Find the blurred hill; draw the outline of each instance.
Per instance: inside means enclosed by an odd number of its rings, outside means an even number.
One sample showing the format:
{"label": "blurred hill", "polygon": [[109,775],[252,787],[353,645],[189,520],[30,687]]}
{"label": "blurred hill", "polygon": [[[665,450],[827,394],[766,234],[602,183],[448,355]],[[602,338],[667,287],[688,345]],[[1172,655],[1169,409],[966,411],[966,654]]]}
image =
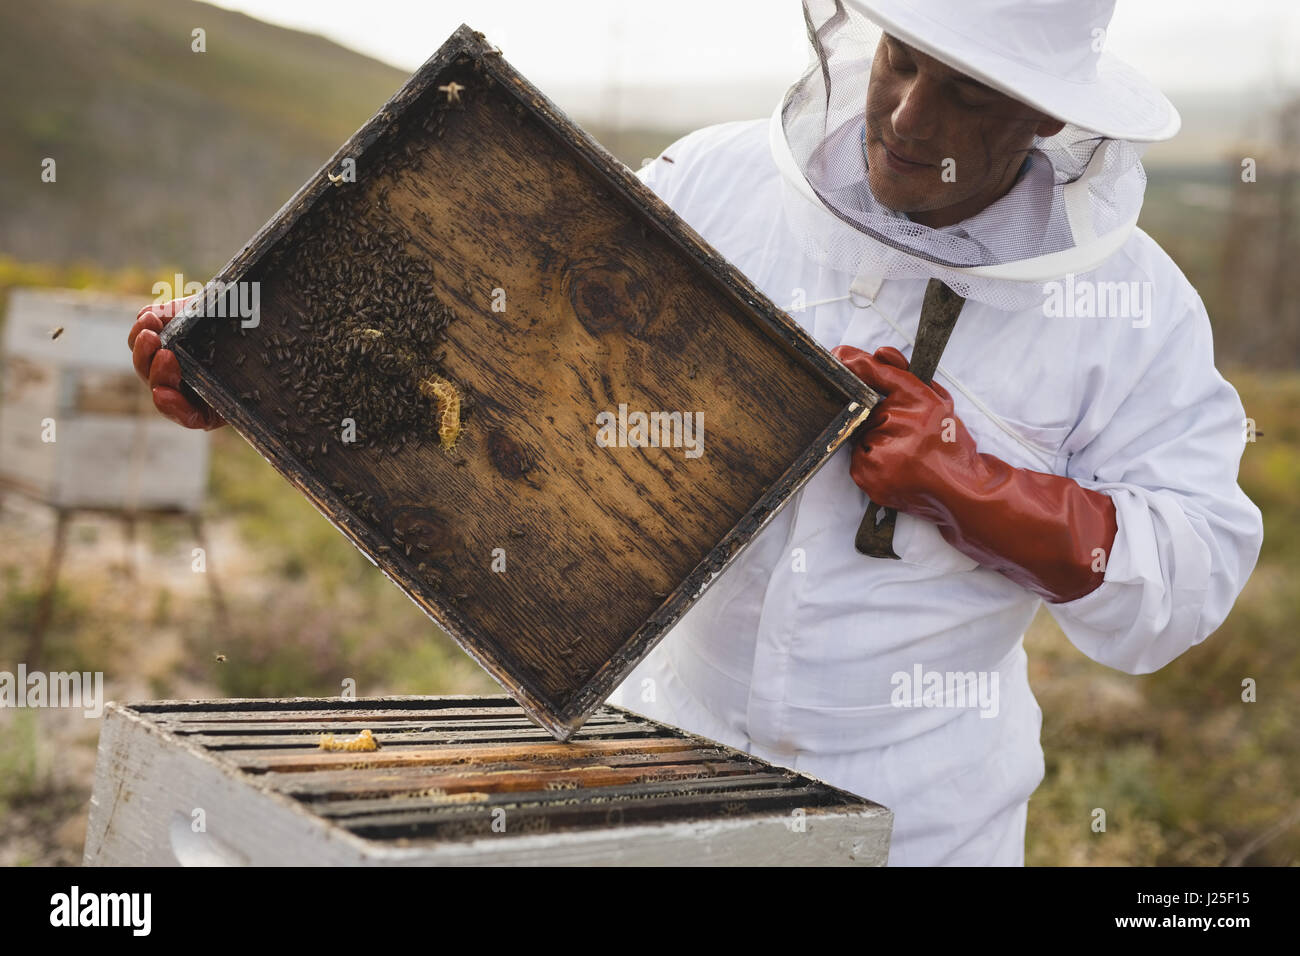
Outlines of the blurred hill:
{"label": "blurred hill", "polygon": [[[405,80],[408,74],[312,35],[283,29],[209,5],[168,0],[43,0],[39,4],[8,1],[0,5],[0,126],[6,132],[0,156],[0,250],[33,261],[91,260],[105,267],[172,265],[209,273],[219,268]],[[57,160],[57,183],[40,182],[42,158]],[[191,30],[205,28],[207,53],[191,52]],[[431,52],[443,38],[430,38]]]}
{"label": "blurred hill", "polygon": [[[410,74],[313,35],[279,27],[203,3],[174,0],[46,0],[35,5],[6,0],[0,5],[0,216],[0,258],[45,266],[87,265],[96,269],[207,277],[215,273],[405,81]],[[1218,355],[1223,359],[1290,368],[1300,364],[1300,291],[1295,288],[1296,201],[1295,137],[1279,127],[1278,117],[1296,109],[1270,102],[1282,91],[1254,94],[1203,92],[1174,95],[1185,121],[1181,136],[1150,148],[1145,160],[1151,175],[1141,223],[1173,257],[1200,292],[1215,322]],[[561,86],[543,91],[618,157],[635,168],[688,131],[710,123],[770,115],[785,83],[772,78],[702,90],[692,86]],[[1259,184],[1240,181],[1241,156],[1260,156]],[[42,160],[57,161],[57,183],[41,182]],[[1246,241],[1250,255],[1233,255],[1244,237],[1260,237],[1266,255]],[[205,29],[206,53],[191,52],[192,30]],[[429,36],[430,55],[447,38]],[[1261,302],[1246,301],[1261,289],[1269,292]]]}
{"label": "blurred hill", "polygon": [[[85,261],[107,269],[176,267],[204,278],[219,269],[407,79],[410,74],[316,36],[282,28],[210,5],[172,0],[47,0],[33,5],[7,0],[0,7],[0,124],[5,133],[0,153],[0,253],[23,261],[62,264]],[[603,140],[632,165],[686,131],[623,129]],[[198,26],[206,31],[206,53],[191,52],[191,33]],[[56,160],[57,182],[41,182],[42,160]],[[447,37],[429,36],[430,55]]]}
{"label": "blurred hill", "polygon": [[[11,1],[0,4],[0,122],[6,136],[0,151],[0,251],[28,261],[63,263],[86,260],[107,268],[176,266],[203,273],[217,270],[406,79],[409,74],[317,36],[275,26],[207,4],[172,0],[48,0],[31,5]],[[691,129],[721,120],[768,116],[784,86],[773,80],[701,90],[693,87],[561,87],[544,91],[625,161],[634,166]],[[1175,97],[1185,119],[1183,134],[1147,154],[1150,166],[1214,165],[1250,128],[1253,112],[1237,96],[1189,95]],[[41,162],[47,157],[57,160],[57,183],[41,183]],[[206,30],[206,53],[191,52],[191,30]],[[446,37],[430,36],[427,49],[432,53]]]}

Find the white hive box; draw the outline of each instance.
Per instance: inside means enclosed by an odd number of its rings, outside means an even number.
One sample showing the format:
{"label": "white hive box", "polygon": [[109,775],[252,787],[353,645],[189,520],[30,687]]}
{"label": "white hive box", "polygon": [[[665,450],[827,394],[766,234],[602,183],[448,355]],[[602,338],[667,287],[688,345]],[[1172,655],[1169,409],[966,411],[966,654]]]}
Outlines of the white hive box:
{"label": "white hive box", "polygon": [[[71,290],[15,289],[9,294],[3,337],[3,395],[0,401],[0,482],[57,508],[197,512],[207,487],[209,435],[181,428],[156,413],[149,392],[133,371],[125,339],[139,308],[149,299]],[[44,440],[49,419],[54,423],[54,442]],[[64,330],[54,339],[52,330]]]}
{"label": "white hive box", "polygon": [[[567,742],[557,742],[508,697],[492,696],[174,701],[107,706],[101,730],[83,863],[96,866],[179,865],[885,865],[894,817],[889,809],[815,779],[614,706],[601,706]],[[377,749],[322,750],[322,733],[339,742],[362,739],[367,730]]]}

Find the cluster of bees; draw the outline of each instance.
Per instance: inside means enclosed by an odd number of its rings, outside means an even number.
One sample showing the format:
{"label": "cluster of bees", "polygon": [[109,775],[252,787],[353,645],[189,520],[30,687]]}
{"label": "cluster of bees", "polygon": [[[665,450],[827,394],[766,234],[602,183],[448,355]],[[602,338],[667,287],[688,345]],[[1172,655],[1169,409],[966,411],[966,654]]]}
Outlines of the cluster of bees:
{"label": "cluster of bees", "polygon": [[[434,441],[450,449],[460,432],[460,392],[442,373],[444,332],[454,313],[435,297],[432,267],[408,253],[405,237],[330,195],[299,223],[303,241],[283,244],[273,255],[270,273],[295,294],[295,317],[286,320],[293,330],[266,328],[260,351],[277,365],[284,388],[281,398],[295,407],[277,409],[295,433],[314,425],[341,436],[345,418],[353,421],[355,446],[397,453],[411,440]],[[294,436],[289,448],[308,459],[317,449]],[[329,440],[319,445],[320,454],[329,454]]]}
{"label": "cluster of bees", "polygon": [[[366,448],[372,457],[399,454],[407,445],[436,444],[449,453],[455,446],[473,403],[444,370],[446,329],[456,316],[438,296],[433,264],[411,252],[410,237],[394,219],[388,196],[395,183],[425,161],[420,145],[442,135],[445,117],[463,110],[466,85],[457,82],[456,97],[432,90],[400,125],[393,121],[365,153],[355,181],[336,180],[243,279],[261,282],[262,315],[257,326],[235,327],[215,318],[197,322],[186,336],[186,347],[205,368],[263,365],[238,397],[274,427],[287,449],[309,470],[350,448]],[[403,540],[373,496],[343,483],[339,475],[328,483],[362,521],[385,532],[424,577],[437,577],[422,542]],[[415,218],[431,232],[428,214],[416,209]],[[453,456],[457,465],[467,464],[463,456]]]}
{"label": "cluster of bees", "polygon": [[[432,134],[440,136],[446,115],[464,109],[465,84],[453,82],[457,96],[431,89],[400,123],[392,121],[368,151],[356,183],[326,191],[254,270],[264,276],[262,302],[285,301],[275,290],[289,290],[295,300],[292,309],[265,310],[259,327],[238,329],[233,337],[217,330],[225,322],[198,322],[186,345],[200,362],[210,367],[221,352],[233,351],[235,368],[254,355],[273,370],[282,387],[273,396],[255,388],[238,396],[269,416],[278,414],[288,448],[310,468],[343,438],[355,446],[397,455],[408,442],[437,442],[445,451],[454,448],[472,404],[443,370],[445,330],[455,314],[436,298],[432,265],[408,252],[408,237],[392,225],[389,193],[394,179],[420,162],[419,143]],[[367,183],[367,173],[383,169],[383,177]],[[350,418],[353,428],[344,438],[344,422]]]}

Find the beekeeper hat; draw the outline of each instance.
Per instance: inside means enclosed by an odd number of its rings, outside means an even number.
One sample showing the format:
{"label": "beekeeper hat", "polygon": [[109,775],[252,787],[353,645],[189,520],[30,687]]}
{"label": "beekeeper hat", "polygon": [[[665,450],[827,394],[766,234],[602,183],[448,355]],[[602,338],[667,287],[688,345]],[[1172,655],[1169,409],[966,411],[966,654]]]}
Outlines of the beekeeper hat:
{"label": "beekeeper hat", "polygon": [[[1181,125],[1177,110],[1152,84],[1103,49],[1115,0],[802,0],[812,57],[804,75],[790,87],[771,119],[772,155],[786,182],[786,218],[811,259],[836,269],[885,277],[938,277],[962,295],[1005,309],[1019,309],[1042,297],[1042,282],[1093,269],[1122,246],[1135,228],[1147,181],[1140,160],[1145,144],[1173,136]],[[1066,125],[1052,137],[1035,137],[1025,173],[1006,195],[969,220],[944,228],[929,228],[879,204],[868,186],[863,134],[871,66],[882,31]]]}
{"label": "beekeeper hat", "polygon": [[939,60],[950,67],[1056,119],[1112,139],[1146,142],[1170,139],[1180,128],[1180,116],[1171,102],[1138,71],[1103,49],[1116,0],[849,0],[885,32]]}

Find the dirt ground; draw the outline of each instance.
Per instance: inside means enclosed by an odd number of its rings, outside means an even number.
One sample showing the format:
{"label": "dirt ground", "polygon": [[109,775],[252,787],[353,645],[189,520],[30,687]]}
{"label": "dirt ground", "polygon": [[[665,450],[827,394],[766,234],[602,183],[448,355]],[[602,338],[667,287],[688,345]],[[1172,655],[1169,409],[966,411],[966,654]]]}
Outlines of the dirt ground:
{"label": "dirt ground", "polygon": [[[157,698],[157,690],[166,688],[171,696],[200,698],[222,696],[215,683],[192,679],[182,664],[186,649],[181,622],[160,625],[152,619],[158,595],[166,591],[176,603],[210,604],[208,580],[191,570],[193,541],[188,526],[181,521],[157,535],[143,525],[132,544],[121,521],[103,516],[83,515],[73,518],[59,578],[59,599],[85,588],[96,596],[89,615],[70,615],[57,601],[49,638],[48,670],[102,670],[104,700],[137,701]],[[0,709],[0,865],[80,865],[82,858],[100,722],[80,709]],[[54,511],[9,492],[0,499],[0,559],[6,579],[2,607],[5,628],[0,634],[0,670],[15,672],[14,660],[23,654],[35,598],[44,575],[54,539]],[[210,570],[237,592],[259,586],[260,576],[242,573],[240,540],[228,523],[209,522],[205,529]],[[95,623],[95,610],[103,612],[102,632]]]}

